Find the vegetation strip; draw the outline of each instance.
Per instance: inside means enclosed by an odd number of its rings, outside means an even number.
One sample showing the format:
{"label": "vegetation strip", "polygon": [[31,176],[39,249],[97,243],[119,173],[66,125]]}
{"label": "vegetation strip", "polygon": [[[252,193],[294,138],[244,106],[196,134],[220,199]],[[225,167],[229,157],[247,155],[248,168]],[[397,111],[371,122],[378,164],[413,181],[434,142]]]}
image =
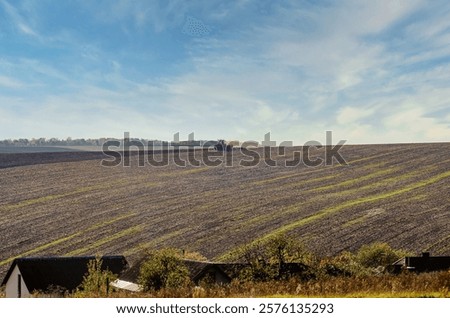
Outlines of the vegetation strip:
{"label": "vegetation strip", "polygon": [[64,256],[73,256],[80,255],[90,250],[91,250],[108,243],[112,241],[128,235],[137,233],[142,231],[143,229],[143,225],[137,225],[132,227],[131,227],[119,232],[118,232],[111,236],[105,237],[101,239],[86,247],[81,248],[77,249],[65,254]]}
{"label": "vegetation strip", "polygon": [[[422,171],[414,171],[400,176],[396,176],[392,177],[360,187],[355,188],[327,194],[327,196],[322,198],[325,200],[329,200],[330,197],[339,197],[350,194],[370,189],[375,189],[376,187],[385,186],[392,182],[396,182],[410,178],[418,175],[429,170],[430,169],[425,169]],[[310,200],[306,201],[300,202],[283,207],[279,215],[286,215],[294,212],[298,212],[306,203],[310,202]],[[270,215],[262,214],[264,215],[259,215],[247,221],[244,226],[247,226],[257,223],[261,221],[272,219],[274,215]],[[317,200],[316,197],[312,199]]]}
{"label": "vegetation strip", "polygon": [[196,168],[180,171],[169,172],[160,174],[160,176],[175,176],[192,174],[202,172],[210,169],[210,167],[202,167],[200,168]]}
{"label": "vegetation strip", "polygon": [[95,190],[106,188],[110,188],[119,184],[123,183],[123,181],[117,181],[115,182],[110,182],[107,186],[100,184],[101,185],[96,185],[79,188],[75,190],[66,193],[50,195],[38,198],[24,200],[17,203],[9,204],[0,207],[0,211],[5,210],[13,210],[27,206],[35,204],[43,203],[51,200],[55,200],[69,196],[84,193]]}
{"label": "vegetation strip", "polygon": [[74,233],[65,237],[60,238],[56,240],[39,246],[33,249],[23,253],[14,256],[0,262],[0,267],[13,261],[14,259],[27,256],[32,254],[37,253],[46,249],[60,244],[82,235],[91,231],[99,228],[119,221],[130,217],[136,215],[136,213],[131,213],[129,214],[120,216],[111,220],[106,221],[98,223],[92,226],[85,230]]}
{"label": "vegetation strip", "polygon": [[345,181],[334,184],[313,188],[305,191],[307,193],[309,192],[322,191],[339,187],[351,185],[364,181],[370,180],[370,179],[385,175],[399,170],[399,168],[389,168],[387,169],[381,170],[365,175],[362,176],[355,179],[345,180]]}
{"label": "vegetation strip", "polygon": [[164,235],[162,235],[151,241],[144,243],[138,245],[133,248],[129,249],[124,252],[124,255],[133,255],[140,252],[144,251],[147,249],[157,245],[157,244],[170,239],[174,237],[179,236],[188,231],[186,230],[188,229],[181,229],[173,232],[170,232]]}
{"label": "vegetation strip", "polygon": [[429,250],[437,246],[438,246],[447,240],[449,240],[450,242],[450,235],[447,236],[436,242],[430,245],[425,249],[428,250]]}
{"label": "vegetation strip", "polygon": [[[125,185],[128,184],[135,184],[135,181],[131,182],[115,181],[117,182],[110,182],[107,186],[103,185],[96,185],[92,186],[84,187],[78,189],[67,193],[51,195],[33,199],[24,200],[17,203],[9,204],[0,207],[0,211],[11,211],[20,208],[49,201],[67,197],[73,195],[84,193],[96,190],[109,189],[121,184]],[[154,187],[160,184],[156,182],[145,182],[138,185],[141,187]]]}
{"label": "vegetation strip", "polygon": [[[315,173],[319,171],[315,169],[312,170],[302,171],[298,173],[280,176],[272,178],[253,182],[253,184],[258,185],[274,182],[285,179],[292,178],[306,174]],[[365,157],[353,160],[348,162],[348,165],[352,165],[352,164],[366,161],[389,155],[402,151],[405,151],[402,149],[400,150],[399,150],[388,153],[379,154],[367,157]],[[341,167],[344,165],[338,164],[340,165],[335,165],[323,167],[320,170],[321,171],[332,169],[337,167]],[[379,166],[385,163],[376,163],[372,166]],[[366,165],[365,168],[366,168],[372,165],[370,165]]]}

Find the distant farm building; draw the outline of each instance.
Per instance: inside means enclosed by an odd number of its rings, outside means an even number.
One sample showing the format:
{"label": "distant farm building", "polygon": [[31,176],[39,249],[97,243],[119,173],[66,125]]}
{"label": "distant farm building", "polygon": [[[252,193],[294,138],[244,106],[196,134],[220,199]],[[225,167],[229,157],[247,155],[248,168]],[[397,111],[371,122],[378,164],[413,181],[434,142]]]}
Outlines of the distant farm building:
{"label": "distant farm building", "polygon": [[[63,291],[72,292],[82,283],[83,277],[87,274],[89,261],[94,260],[94,256],[87,256],[85,257],[46,257],[18,258],[14,260],[7,273],[3,281],[1,286],[5,286],[5,293],[7,298],[22,298],[31,297],[32,293],[36,291],[44,293],[50,293],[56,291]],[[102,270],[108,270],[117,275],[123,272],[127,267],[127,262],[124,256],[101,256],[102,266]]]}
{"label": "distant farm building", "polygon": [[416,257],[405,257],[399,260],[392,265],[393,271],[397,273],[403,270],[407,270],[413,272],[426,272],[435,271],[450,270],[450,256],[430,256],[430,253],[424,252],[422,256]]}

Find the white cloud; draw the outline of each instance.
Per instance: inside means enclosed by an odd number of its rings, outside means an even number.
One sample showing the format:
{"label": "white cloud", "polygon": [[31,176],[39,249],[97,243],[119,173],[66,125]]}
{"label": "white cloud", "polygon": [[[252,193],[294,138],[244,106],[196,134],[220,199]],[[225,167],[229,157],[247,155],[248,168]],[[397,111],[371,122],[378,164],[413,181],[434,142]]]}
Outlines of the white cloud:
{"label": "white cloud", "polygon": [[9,77],[3,76],[0,75],[0,86],[4,86],[3,87],[15,89],[24,87],[24,84],[21,82],[15,79]]}
{"label": "white cloud", "polygon": [[112,2],[110,1],[85,2],[81,3],[92,12],[96,12],[95,18],[103,23],[111,24],[122,23],[126,24],[132,21],[132,25],[140,31],[146,31],[148,25],[152,26],[154,31],[158,33],[170,28],[179,26],[183,23],[188,6],[187,2],[178,0],[158,1],[152,1],[140,0],[134,1],[121,0]]}
{"label": "white cloud", "polygon": [[39,35],[33,28],[29,26],[29,25],[26,21],[27,19],[22,16],[15,7],[5,0],[0,0],[0,5],[4,5],[3,6],[5,10],[8,14],[12,22],[19,31],[27,35],[32,35],[30,36],[38,37]]}
{"label": "white cloud", "polygon": [[364,119],[369,116],[370,116],[374,113],[374,109],[366,109],[363,107],[358,108],[356,107],[352,107],[346,106],[348,107],[341,108],[338,113],[337,120],[338,124],[344,125],[348,124],[357,123],[362,119]]}
{"label": "white cloud", "polygon": [[449,123],[442,123],[436,118],[426,116],[427,109],[426,106],[420,106],[413,102],[410,104],[406,103],[399,108],[398,111],[389,116],[385,117],[383,122],[387,132],[395,132],[403,134],[405,139],[420,141],[445,141],[450,135],[450,127]]}
{"label": "white cloud", "polygon": [[429,3],[427,7],[425,7],[423,11],[423,15],[427,15],[432,14],[432,24],[428,19],[416,21],[407,26],[405,30],[409,36],[413,36],[417,39],[421,41],[429,41],[436,44],[440,44],[440,37],[446,33],[450,27],[450,23],[449,16],[450,12],[449,8],[444,7],[437,2],[433,3]]}
{"label": "white cloud", "polygon": [[388,0],[364,2],[356,0],[345,1],[336,9],[332,8],[330,11],[326,12],[328,18],[330,22],[329,31],[355,36],[373,34],[380,32],[384,30],[403,17],[416,10],[425,2],[421,0],[405,1],[392,1]]}
{"label": "white cloud", "polygon": [[29,26],[21,22],[17,24],[19,30],[28,35],[37,36],[37,33],[32,30]]}

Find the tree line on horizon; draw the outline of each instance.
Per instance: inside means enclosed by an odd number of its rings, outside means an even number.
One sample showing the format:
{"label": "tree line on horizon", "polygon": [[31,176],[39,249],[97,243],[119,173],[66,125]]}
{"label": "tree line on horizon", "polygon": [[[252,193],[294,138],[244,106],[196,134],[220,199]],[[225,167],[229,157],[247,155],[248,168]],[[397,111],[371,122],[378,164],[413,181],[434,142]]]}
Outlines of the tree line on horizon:
{"label": "tree line on horizon", "polygon": [[[70,136],[65,139],[53,138],[42,138],[30,138],[8,139],[0,140],[0,146],[7,147],[24,147],[57,146],[101,146],[107,141],[122,141],[122,139],[112,138],[87,138],[89,139],[82,138],[72,139]],[[146,145],[150,141],[160,143],[163,141],[138,138],[130,138],[130,140],[135,141],[139,141]]]}

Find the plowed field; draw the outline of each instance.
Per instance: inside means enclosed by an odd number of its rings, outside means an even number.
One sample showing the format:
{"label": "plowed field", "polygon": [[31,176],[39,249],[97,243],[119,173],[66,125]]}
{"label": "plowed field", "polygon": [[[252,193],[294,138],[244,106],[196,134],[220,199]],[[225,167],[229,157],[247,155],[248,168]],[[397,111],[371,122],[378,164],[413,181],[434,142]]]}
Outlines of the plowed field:
{"label": "plowed field", "polygon": [[[45,255],[123,254],[131,258],[147,247],[173,246],[198,251],[212,259],[226,259],[230,252],[243,244],[266,239],[278,233],[289,233],[301,239],[314,251],[321,254],[335,254],[343,250],[354,250],[365,244],[379,240],[416,253],[427,250],[433,254],[450,255],[450,143],[345,146],[341,152],[349,165],[284,167],[281,162],[292,157],[292,148],[285,156],[277,155],[278,167],[269,167],[262,163],[254,167],[242,167],[237,164],[243,154],[234,153],[233,166],[205,167],[178,167],[174,164],[165,167],[137,166],[137,156],[132,156],[132,167],[101,167],[99,155],[51,154],[3,154],[0,172],[0,278],[15,257]],[[324,148],[314,153],[320,157]]]}

